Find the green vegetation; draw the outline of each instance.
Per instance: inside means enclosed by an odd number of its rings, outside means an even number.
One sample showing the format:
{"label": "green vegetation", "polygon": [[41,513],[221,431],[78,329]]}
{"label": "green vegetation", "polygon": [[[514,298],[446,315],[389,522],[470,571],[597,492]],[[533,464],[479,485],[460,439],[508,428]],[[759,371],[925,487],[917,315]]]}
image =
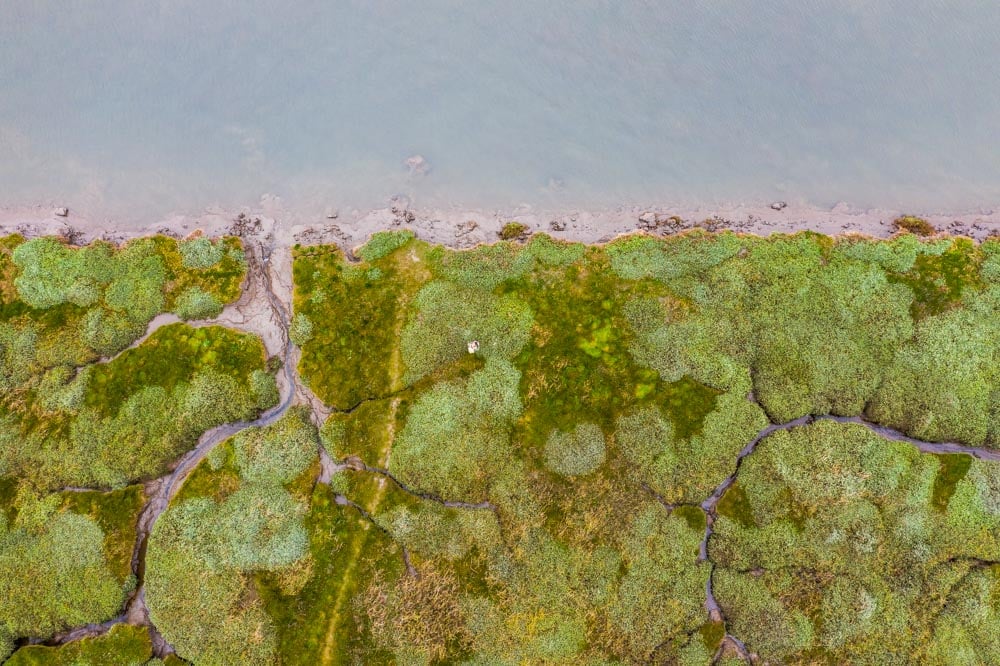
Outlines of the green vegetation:
{"label": "green vegetation", "polygon": [[526,236],[528,229],[526,225],[515,221],[507,222],[498,233],[500,239],[505,241],[516,240]]}
{"label": "green vegetation", "polygon": [[[135,518],[136,514],[114,515],[120,501],[101,508],[98,497],[86,502],[91,507],[65,505],[58,494],[39,496],[22,486],[16,498],[6,504],[4,513],[0,515],[0,647],[4,656],[12,651],[14,639],[21,637],[48,637],[69,627],[107,620],[116,615],[134,585],[128,566],[122,567],[120,545],[126,543],[125,536],[110,529],[103,531],[101,523],[114,523]],[[89,508],[100,515],[96,519],[85,513],[76,513],[78,508]]]}
{"label": "green vegetation", "polygon": [[895,219],[893,225],[897,230],[909,232],[921,236],[929,236],[935,234],[937,231],[927,220],[913,215],[905,215]]}
{"label": "green vegetation", "polygon": [[[961,455],[936,457],[876,437],[862,427],[825,423],[767,437],[718,505],[717,532],[708,544],[726,624],[707,622],[702,605],[709,566],[697,556],[707,520],[698,505],[733,471],[738,452],[767,425],[811,414],[863,415],[920,437],[999,447],[996,430],[1000,250],[961,239],[920,240],[911,233],[884,241],[802,234],[761,238],[697,232],[661,239],[634,235],[597,248],[536,236],[522,246],[504,242],[457,253],[397,235],[376,239],[356,264],[329,248],[302,248],[295,258],[295,307],[303,353],[299,372],[321,399],[339,409],[321,429],[325,447],[348,465],[329,486],[364,510],[335,507],[328,496],[314,496],[334,533],[312,538],[335,550],[348,578],[307,582],[310,599],[334,600],[335,613],[285,600],[271,615],[296,619],[288,635],[314,638],[283,642],[278,652],[292,664],[393,660],[398,663],[711,663],[727,629],[769,662],[891,663],[919,650],[931,662],[949,639],[975,662],[993,658],[978,642],[997,626],[993,617],[952,615],[956,592],[972,580],[974,599],[990,599],[1000,503],[971,489],[997,487],[996,466]],[[899,647],[877,635],[886,616],[901,633]],[[402,486],[360,464],[386,469]],[[939,605],[918,608],[922,592]],[[314,622],[330,627],[325,644]]]}
{"label": "green vegetation", "polygon": [[199,434],[218,424],[248,418],[277,402],[274,379],[264,371],[264,349],[258,338],[219,327],[191,328],[181,323],[161,327],[138,347],[127,350],[107,363],[88,365],[59,390],[54,411],[45,411],[33,391],[12,398],[7,405],[0,405],[0,437],[5,443],[0,449],[0,474],[14,475],[46,488],[66,486],[112,487],[161,474],[171,460],[193,446]]}
{"label": "green vegetation", "polygon": [[[900,234],[887,241],[804,233],[763,238],[699,231],[662,238],[634,235],[598,247],[563,242],[519,230],[508,240],[462,252],[429,246],[406,232],[381,232],[350,255],[332,247],[295,247],[292,341],[301,348],[299,377],[331,411],[320,428],[306,407],[293,407],[272,425],[245,428],[205,454],[154,525],[142,570],[151,620],[182,657],[198,664],[703,664],[740,662],[726,634],[740,638],[758,663],[1000,663],[1000,465],[961,453],[934,455],[877,435],[865,425],[806,416],[859,416],[918,438],[1000,449],[1000,242]],[[119,250],[98,244],[86,250],[13,238],[0,247],[0,645],[5,655],[26,638],[45,638],[69,626],[114,618],[135,583],[130,566],[143,487],[125,484],[160,474],[210,426],[252,418],[279,398],[259,340],[216,326],[167,325],[124,352],[163,309],[192,320],[210,317],[235,296],[241,255],[233,241],[151,239]],[[59,648],[21,647],[16,658],[88,663],[99,649],[127,664],[149,660],[148,639],[122,626],[107,636]],[[709,583],[724,617],[711,620],[704,604]],[[737,470],[712,512],[702,505]],[[765,431],[769,433],[738,466],[738,456]],[[321,470],[321,444],[336,463]],[[49,265],[64,266],[69,277],[47,275]]]}
{"label": "green vegetation", "polygon": [[[244,430],[218,447],[188,478],[183,489],[158,521],[150,538],[147,559],[146,596],[152,622],[183,657],[197,663],[273,664],[277,643],[275,626],[266,611],[265,592],[272,584],[280,593],[293,594],[300,590],[310,571],[309,536],[304,524],[319,445],[317,433],[304,410],[294,409],[273,426]],[[271,575],[269,587],[261,584],[259,576]]]}
{"label": "green vegetation", "polygon": [[826,422],[770,435],[740,470],[738,499],[720,505],[720,516],[709,548],[716,563],[715,592],[733,632],[755,649],[766,662],[801,663],[819,660],[825,663],[993,663],[1000,659],[995,601],[1000,541],[1000,487],[996,484],[998,466],[968,457],[923,455],[910,445],[883,440],[863,427]]}
{"label": "green vegetation", "polygon": [[112,627],[107,634],[98,637],[79,640],[58,647],[28,646],[19,649],[4,663],[8,666],[142,666],[153,663],[153,650],[148,630],[144,627],[136,627],[125,624],[119,624]]}
{"label": "green vegetation", "polygon": [[[181,325],[163,327],[133,349],[155,315],[175,309],[186,316],[208,316],[237,297],[247,267],[237,238],[198,241],[204,262],[185,262],[186,244],[162,236],[138,239],[121,246],[99,241],[78,249],[53,238],[0,238],[0,576],[0,653],[6,658],[19,638],[44,640],[71,627],[107,621],[118,615],[136,584],[132,560],[136,542],[136,522],[146,498],[142,486],[125,484],[161,474],[208,427],[237,418],[246,418],[276,401],[273,378],[263,372],[265,361],[262,345],[252,337],[217,328],[194,329]],[[11,663],[146,663],[152,657],[146,630],[118,627],[106,636],[59,648],[29,647],[20,649]]]}

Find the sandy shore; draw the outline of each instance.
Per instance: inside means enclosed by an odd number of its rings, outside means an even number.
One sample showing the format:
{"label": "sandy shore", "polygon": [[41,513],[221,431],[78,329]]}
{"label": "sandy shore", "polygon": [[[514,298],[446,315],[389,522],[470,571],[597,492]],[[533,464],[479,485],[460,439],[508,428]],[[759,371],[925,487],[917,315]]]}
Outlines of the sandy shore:
{"label": "sandy shore", "polygon": [[[233,211],[212,210],[196,215],[175,215],[145,224],[122,224],[113,220],[89,218],[71,210],[64,218],[52,207],[0,208],[0,234],[19,233],[29,236],[51,234],[66,235],[81,243],[98,238],[116,241],[159,232],[182,237],[199,230],[213,237],[234,232],[234,224],[249,225],[250,234],[267,240],[276,250],[299,244],[335,243],[349,249],[364,243],[377,230],[411,228],[421,239],[454,247],[467,247],[496,240],[500,229],[512,220],[526,225],[530,232],[546,232],[557,238],[586,242],[604,242],[624,233],[644,229],[661,234],[672,233],[696,226],[764,235],[801,230],[811,230],[831,235],[854,233],[886,238],[894,232],[892,220],[908,211],[874,209],[858,210],[842,204],[830,209],[791,204],[778,211],[767,204],[743,205],[718,208],[626,207],[604,211],[581,210],[543,211],[526,207],[502,211],[417,208],[402,199],[382,208],[365,211],[334,211],[311,220],[273,204]],[[1000,234],[1000,209],[950,214],[919,214],[941,231],[982,240],[992,234]]]}

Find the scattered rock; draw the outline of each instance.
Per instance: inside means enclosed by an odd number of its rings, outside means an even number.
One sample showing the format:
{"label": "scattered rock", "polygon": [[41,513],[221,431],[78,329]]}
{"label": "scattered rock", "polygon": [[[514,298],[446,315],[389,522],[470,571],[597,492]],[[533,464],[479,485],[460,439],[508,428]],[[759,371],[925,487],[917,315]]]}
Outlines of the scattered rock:
{"label": "scattered rock", "polygon": [[656,226],[661,227],[665,226],[671,231],[675,231],[685,227],[686,225],[685,221],[680,217],[676,215],[657,214],[655,217]]}
{"label": "scattered rock", "polygon": [[786,208],[788,204],[783,201],[777,201],[770,204],[770,208],[777,211],[780,211]]}
{"label": "scattered rock", "polygon": [[457,237],[464,237],[478,228],[478,223],[474,220],[469,220],[456,226],[455,235]]}
{"label": "scattered rock", "polygon": [[567,225],[565,221],[557,219],[554,219],[549,222],[549,230],[560,232],[565,230]]}
{"label": "scattered rock", "polygon": [[60,217],[68,217],[69,213],[69,209],[65,207],[60,207],[55,209],[54,214]]}
{"label": "scattered rock", "polygon": [[229,233],[239,237],[246,237],[251,236],[259,232],[263,226],[260,217],[251,217],[244,213],[240,213],[230,226]]}
{"label": "scattered rock", "polygon": [[68,226],[61,230],[60,235],[71,245],[82,245],[85,239],[85,233],[70,226]]}
{"label": "scattered rock", "polygon": [[650,230],[655,229],[657,225],[656,220],[656,214],[651,211],[647,211],[640,214],[638,218],[639,224],[639,228],[646,230]]}
{"label": "scattered rock", "polygon": [[397,226],[405,222],[408,224],[413,222],[416,218],[415,214],[411,211],[394,207],[390,210],[395,217],[392,224]]}
{"label": "scattered rock", "polygon": [[347,242],[347,236],[338,225],[333,224],[329,224],[319,228],[310,226],[295,234],[294,238],[296,242],[309,245],[318,244],[325,244],[333,242]]}
{"label": "scattered rock", "polygon": [[329,219],[337,219],[339,216],[339,212],[336,208],[326,214],[326,218]]}

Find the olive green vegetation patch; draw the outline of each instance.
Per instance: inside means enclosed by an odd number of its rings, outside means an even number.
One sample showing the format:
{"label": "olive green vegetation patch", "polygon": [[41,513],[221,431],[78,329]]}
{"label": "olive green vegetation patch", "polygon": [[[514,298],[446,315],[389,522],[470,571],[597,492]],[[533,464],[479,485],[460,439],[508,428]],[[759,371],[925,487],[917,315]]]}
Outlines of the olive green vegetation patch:
{"label": "olive green vegetation patch", "polygon": [[154,657],[148,628],[122,624],[114,625],[105,635],[71,642],[58,647],[36,646],[26,646],[19,649],[4,663],[16,666],[144,666]]}
{"label": "olive green vegetation patch", "polygon": [[421,269],[419,262],[411,260],[406,250],[412,244],[408,242],[396,247],[388,256],[373,252],[363,254],[377,259],[363,265],[349,264],[338,248],[301,248],[294,251],[294,307],[296,323],[313,322],[306,333],[297,340],[303,350],[298,370],[312,390],[327,403],[345,410],[366,399],[380,397],[400,387],[400,371],[395,340],[399,337],[407,301],[412,295],[413,274]]}
{"label": "olive green vegetation patch", "polygon": [[109,363],[94,365],[84,404],[96,408],[104,415],[111,415],[138,389],[155,385],[169,391],[184,381],[190,381],[196,372],[206,369],[231,377],[241,383],[248,383],[251,372],[264,368],[265,352],[262,342],[255,336],[219,326],[191,327],[178,323],[160,327],[138,347],[126,351]]}
{"label": "olive green vegetation patch", "polygon": [[[985,575],[1000,554],[1000,465],[963,454],[927,455],[908,444],[884,439],[857,424],[842,424],[826,421],[769,435],[742,464],[738,481],[724,494],[708,551],[716,565],[714,590],[730,629],[766,662],[805,663],[821,659],[828,663],[888,663],[913,660],[922,663],[943,663],[939,655],[964,653],[968,663],[995,663],[1000,656],[994,636],[1000,619],[995,609],[996,579]],[[963,627],[959,635],[954,632],[954,622]],[[974,601],[959,601],[966,594]]]}
{"label": "olive green vegetation patch", "polygon": [[147,551],[146,600],[152,622],[181,656],[193,662],[266,664],[275,662],[278,629],[269,615],[265,599],[271,592],[294,597],[312,577],[313,565],[305,519],[318,468],[318,434],[305,408],[293,408],[272,425],[245,429],[216,446],[197,466],[155,525]]}
{"label": "olive green vegetation patch", "polygon": [[109,566],[123,583],[131,574],[131,561],[136,541],[136,525],[139,514],[147,498],[141,486],[136,485],[110,492],[88,491],[63,491],[63,507],[75,513],[87,516],[95,520],[104,533],[105,545]]}
{"label": "olive green vegetation patch", "polygon": [[113,487],[161,474],[169,462],[192,445],[203,431],[221,423],[247,419],[278,402],[275,378],[265,370],[265,349],[257,337],[216,326],[193,328],[183,323],[160,327],[144,342],[105,363],[90,365],[56,380],[54,386],[11,396],[0,404],[0,433],[11,442],[0,450],[0,471],[28,479],[40,487],[53,488],[64,486]]}
{"label": "olive green vegetation patch", "polygon": [[933,505],[941,511],[946,511],[949,503],[957,488],[957,484],[965,478],[971,467],[973,460],[971,456],[960,454],[947,454],[938,456],[941,464],[935,479],[933,491]]}
{"label": "olive green vegetation patch", "polygon": [[351,507],[337,505],[332,492],[326,486],[317,486],[306,521],[309,538],[311,576],[302,588],[293,594],[282,593],[272,579],[262,575],[257,583],[276,630],[281,664],[340,664],[385,662],[390,655],[375,644],[364,609],[359,607],[366,584],[381,576],[399,578],[403,565],[398,545]]}
{"label": "olive green vegetation patch", "polygon": [[890,275],[890,280],[897,281],[910,287],[914,294],[911,312],[915,320],[940,313],[961,303],[963,292],[972,289],[980,289],[985,285],[979,273],[983,254],[974,242],[966,238],[952,240],[943,252],[931,254],[920,254],[909,271]]}

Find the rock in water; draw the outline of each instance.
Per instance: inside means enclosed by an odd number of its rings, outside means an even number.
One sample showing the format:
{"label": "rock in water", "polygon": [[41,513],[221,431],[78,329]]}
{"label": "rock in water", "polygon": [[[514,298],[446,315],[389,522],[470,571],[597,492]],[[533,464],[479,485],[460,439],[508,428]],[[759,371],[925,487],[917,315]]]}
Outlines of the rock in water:
{"label": "rock in water", "polygon": [[65,207],[59,207],[54,211],[56,216],[64,217],[68,217],[69,209]]}
{"label": "rock in water", "polygon": [[781,211],[787,207],[787,203],[783,201],[777,201],[770,204],[770,208],[777,211]]}
{"label": "rock in water", "polygon": [[409,170],[411,176],[422,176],[428,174],[430,170],[430,165],[426,159],[421,155],[417,154],[407,158],[404,163]]}

